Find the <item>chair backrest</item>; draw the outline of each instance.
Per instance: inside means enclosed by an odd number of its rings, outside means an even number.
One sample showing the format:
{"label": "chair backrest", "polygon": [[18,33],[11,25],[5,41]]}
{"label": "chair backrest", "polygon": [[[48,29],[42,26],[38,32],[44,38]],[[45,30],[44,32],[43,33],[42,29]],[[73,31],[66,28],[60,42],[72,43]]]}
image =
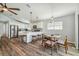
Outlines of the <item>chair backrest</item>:
{"label": "chair backrest", "polygon": [[46,36],[43,34],[42,35],[42,39],[45,39]]}
{"label": "chair backrest", "polygon": [[67,40],[68,40],[67,36],[65,36],[64,46],[67,46]]}

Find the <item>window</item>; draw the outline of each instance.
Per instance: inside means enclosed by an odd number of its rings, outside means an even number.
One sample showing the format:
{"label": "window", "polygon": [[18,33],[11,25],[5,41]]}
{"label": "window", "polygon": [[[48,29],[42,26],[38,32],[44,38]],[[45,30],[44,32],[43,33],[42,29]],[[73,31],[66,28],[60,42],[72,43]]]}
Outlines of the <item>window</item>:
{"label": "window", "polygon": [[54,22],[48,23],[47,27],[49,31],[50,30],[62,30],[63,28],[63,22],[59,21],[58,22]]}

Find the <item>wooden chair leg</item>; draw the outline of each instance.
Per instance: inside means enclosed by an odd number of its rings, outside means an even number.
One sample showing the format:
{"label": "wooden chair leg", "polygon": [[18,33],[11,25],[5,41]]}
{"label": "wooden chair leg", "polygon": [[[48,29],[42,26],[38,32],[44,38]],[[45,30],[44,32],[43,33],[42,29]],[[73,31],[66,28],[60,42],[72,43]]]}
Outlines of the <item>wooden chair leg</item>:
{"label": "wooden chair leg", "polygon": [[52,50],[53,48],[51,46],[51,56],[52,54]]}
{"label": "wooden chair leg", "polygon": [[60,48],[60,44],[57,44],[58,51]]}
{"label": "wooden chair leg", "polygon": [[65,47],[65,52],[67,55],[68,48],[69,47]]}
{"label": "wooden chair leg", "polygon": [[2,43],[0,39],[0,49],[2,47]]}
{"label": "wooden chair leg", "polygon": [[2,37],[0,40],[0,49],[2,46]]}
{"label": "wooden chair leg", "polygon": [[43,42],[42,45],[41,45],[43,49],[44,52],[46,47]]}
{"label": "wooden chair leg", "polygon": [[57,45],[56,43],[55,48],[56,54],[58,49]]}

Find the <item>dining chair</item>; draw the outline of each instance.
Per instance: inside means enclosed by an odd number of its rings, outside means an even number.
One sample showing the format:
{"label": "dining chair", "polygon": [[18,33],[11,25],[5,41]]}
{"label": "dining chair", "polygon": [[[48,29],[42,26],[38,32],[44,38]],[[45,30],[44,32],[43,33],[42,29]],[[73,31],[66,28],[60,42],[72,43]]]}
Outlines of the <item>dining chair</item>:
{"label": "dining chair", "polygon": [[35,35],[33,35],[32,38],[32,43],[33,43],[37,40],[37,36]]}
{"label": "dining chair", "polygon": [[44,46],[46,46],[44,44],[46,40],[47,42],[47,39],[45,39],[45,35],[43,33],[42,36],[42,41],[41,45]]}
{"label": "dining chair", "polygon": [[43,39],[40,37],[43,35],[39,34],[37,36],[38,41],[39,40]]}
{"label": "dining chair", "polygon": [[68,48],[68,39],[66,35],[64,41],[62,40],[58,40],[58,50],[60,47],[64,47],[65,51],[66,55],[67,54]]}
{"label": "dining chair", "polygon": [[46,48],[51,48],[51,56],[52,54],[53,49],[55,49],[53,50],[57,52],[57,43],[56,45],[57,42],[52,40],[52,38],[50,37],[48,37],[44,35],[43,34],[42,45],[45,51]]}

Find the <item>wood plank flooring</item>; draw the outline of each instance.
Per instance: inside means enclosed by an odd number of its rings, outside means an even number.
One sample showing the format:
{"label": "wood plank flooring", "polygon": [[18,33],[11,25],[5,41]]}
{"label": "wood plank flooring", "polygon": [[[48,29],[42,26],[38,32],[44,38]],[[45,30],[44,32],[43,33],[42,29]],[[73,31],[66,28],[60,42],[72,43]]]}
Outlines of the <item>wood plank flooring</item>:
{"label": "wood plank flooring", "polygon": [[[0,48],[0,56],[51,56],[51,51],[50,49],[45,49],[45,51],[41,45],[41,40],[39,40],[33,43],[28,43],[28,44],[20,42],[19,40],[18,42],[18,37],[17,39],[13,39],[9,40],[10,39],[4,39],[2,40],[2,44]],[[68,54],[65,54],[64,49],[62,48],[59,49],[57,53],[54,51],[52,51],[53,55],[52,56],[79,56],[79,54],[74,47],[69,47]]]}

